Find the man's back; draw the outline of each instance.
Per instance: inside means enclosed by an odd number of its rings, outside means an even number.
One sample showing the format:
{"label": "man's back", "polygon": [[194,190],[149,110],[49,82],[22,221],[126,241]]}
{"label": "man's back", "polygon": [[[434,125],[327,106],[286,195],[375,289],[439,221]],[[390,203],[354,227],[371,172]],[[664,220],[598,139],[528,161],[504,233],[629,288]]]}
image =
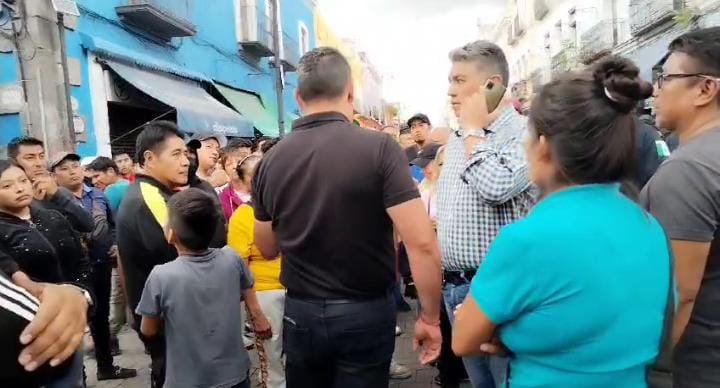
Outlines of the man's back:
{"label": "man's back", "polygon": [[244,380],[249,369],[250,362],[241,340],[241,296],[242,290],[252,287],[252,276],[242,260],[232,248],[227,247],[222,249],[211,249],[198,256],[182,256],[171,262],[155,267],[150,275],[137,311],[143,315],[162,317],[166,334],[167,358],[167,387],[201,387],[232,386]]}
{"label": "man's back", "polygon": [[318,298],[331,298],[377,297],[386,293],[395,281],[395,251],[391,221],[385,210],[419,196],[408,170],[407,160],[399,146],[383,133],[365,130],[350,124],[342,114],[335,112],[326,112],[303,117],[295,122],[294,131],[268,153],[259,166],[254,180],[256,216],[259,221],[272,221],[280,250],[284,256],[281,280],[291,293]]}

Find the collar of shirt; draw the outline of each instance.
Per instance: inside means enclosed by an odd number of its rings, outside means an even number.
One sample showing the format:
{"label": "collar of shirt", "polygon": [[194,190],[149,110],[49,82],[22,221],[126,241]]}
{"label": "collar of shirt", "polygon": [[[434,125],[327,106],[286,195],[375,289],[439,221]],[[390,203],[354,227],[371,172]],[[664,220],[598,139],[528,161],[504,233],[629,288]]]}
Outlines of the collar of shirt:
{"label": "collar of shirt", "polygon": [[[164,193],[169,196],[173,195],[176,191],[168,187],[149,175],[140,174],[136,174],[135,180],[139,182],[145,182],[157,187]],[[193,186],[192,181],[189,186]]]}
{"label": "collar of shirt", "polygon": [[[510,105],[501,108],[502,110],[496,118],[487,128],[483,128],[486,134],[487,135],[500,133],[504,127],[506,127],[507,122],[512,119],[519,115],[515,109]],[[462,137],[463,129],[460,128],[455,131],[457,137]]]}
{"label": "collar of shirt", "polygon": [[93,188],[84,184],[83,185],[83,197],[88,196],[93,192]]}
{"label": "collar of shirt", "polygon": [[326,112],[317,113],[305,116],[298,119],[294,121],[293,126],[293,130],[298,130],[309,129],[320,126],[326,124],[330,122],[340,122],[349,123],[348,118],[343,114],[339,112],[332,111]]}

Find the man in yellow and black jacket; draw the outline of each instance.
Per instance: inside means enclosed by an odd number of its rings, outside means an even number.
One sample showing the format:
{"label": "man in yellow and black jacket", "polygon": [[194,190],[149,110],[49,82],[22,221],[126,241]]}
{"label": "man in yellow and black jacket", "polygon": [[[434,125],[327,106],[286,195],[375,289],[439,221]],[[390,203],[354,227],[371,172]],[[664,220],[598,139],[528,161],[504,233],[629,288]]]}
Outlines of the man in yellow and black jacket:
{"label": "man in yellow and black jacket", "polygon": [[[163,229],[167,221],[168,213],[166,203],[173,194],[194,180],[190,171],[190,161],[187,156],[187,147],[182,136],[174,123],[162,121],[155,121],[147,124],[136,140],[136,156],[143,173],[137,174],[135,182],[130,186],[120,207],[117,217],[117,240],[122,270],[125,281],[128,305],[134,312],[139,302],[146,280],[154,266],[174,260],[178,255],[174,247],[167,243]],[[161,334],[150,338],[142,336],[139,329],[140,317],[135,316],[134,327],[150,353],[152,361],[151,382],[152,387],[162,387],[164,382],[165,364],[165,349],[164,338]],[[223,223],[212,227],[221,229],[215,234],[222,237],[213,242],[212,247],[221,247],[225,245],[225,227]]]}

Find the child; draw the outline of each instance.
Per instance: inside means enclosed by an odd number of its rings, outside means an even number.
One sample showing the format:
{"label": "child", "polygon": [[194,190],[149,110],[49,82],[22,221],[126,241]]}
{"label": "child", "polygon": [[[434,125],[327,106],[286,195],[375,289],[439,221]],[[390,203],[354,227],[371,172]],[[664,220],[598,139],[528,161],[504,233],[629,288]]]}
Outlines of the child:
{"label": "child", "polygon": [[253,286],[253,277],[244,262],[232,248],[208,249],[214,230],[207,225],[213,225],[221,215],[209,195],[199,189],[189,188],[172,196],[168,203],[168,222],[165,228],[166,238],[177,249],[179,256],[176,260],[155,267],[149,275],[136,313],[142,315],[141,328],[142,334],[150,337],[158,333],[162,326],[165,333],[167,361],[165,386],[174,388],[189,387],[217,387],[250,388],[249,376],[250,360],[241,338],[241,295],[252,316],[256,334],[262,339],[270,338],[272,334],[269,323],[260,309]]}

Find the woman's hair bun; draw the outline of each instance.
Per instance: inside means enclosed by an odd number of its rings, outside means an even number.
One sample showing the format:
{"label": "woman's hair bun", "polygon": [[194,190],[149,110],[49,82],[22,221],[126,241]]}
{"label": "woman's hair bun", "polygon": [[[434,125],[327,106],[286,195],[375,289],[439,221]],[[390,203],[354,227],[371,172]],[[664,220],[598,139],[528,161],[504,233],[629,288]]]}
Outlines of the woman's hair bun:
{"label": "woman's hair bun", "polygon": [[592,71],[593,77],[596,84],[599,88],[598,93],[610,103],[614,108],[623,113],[629,113],[634,110],[638,102],[649,98],[653,92],[653,86],[649,82],[642,80],[639,76],[639,69],[632,61],[618,56],[608,56],[597,63],[593,66]]}

